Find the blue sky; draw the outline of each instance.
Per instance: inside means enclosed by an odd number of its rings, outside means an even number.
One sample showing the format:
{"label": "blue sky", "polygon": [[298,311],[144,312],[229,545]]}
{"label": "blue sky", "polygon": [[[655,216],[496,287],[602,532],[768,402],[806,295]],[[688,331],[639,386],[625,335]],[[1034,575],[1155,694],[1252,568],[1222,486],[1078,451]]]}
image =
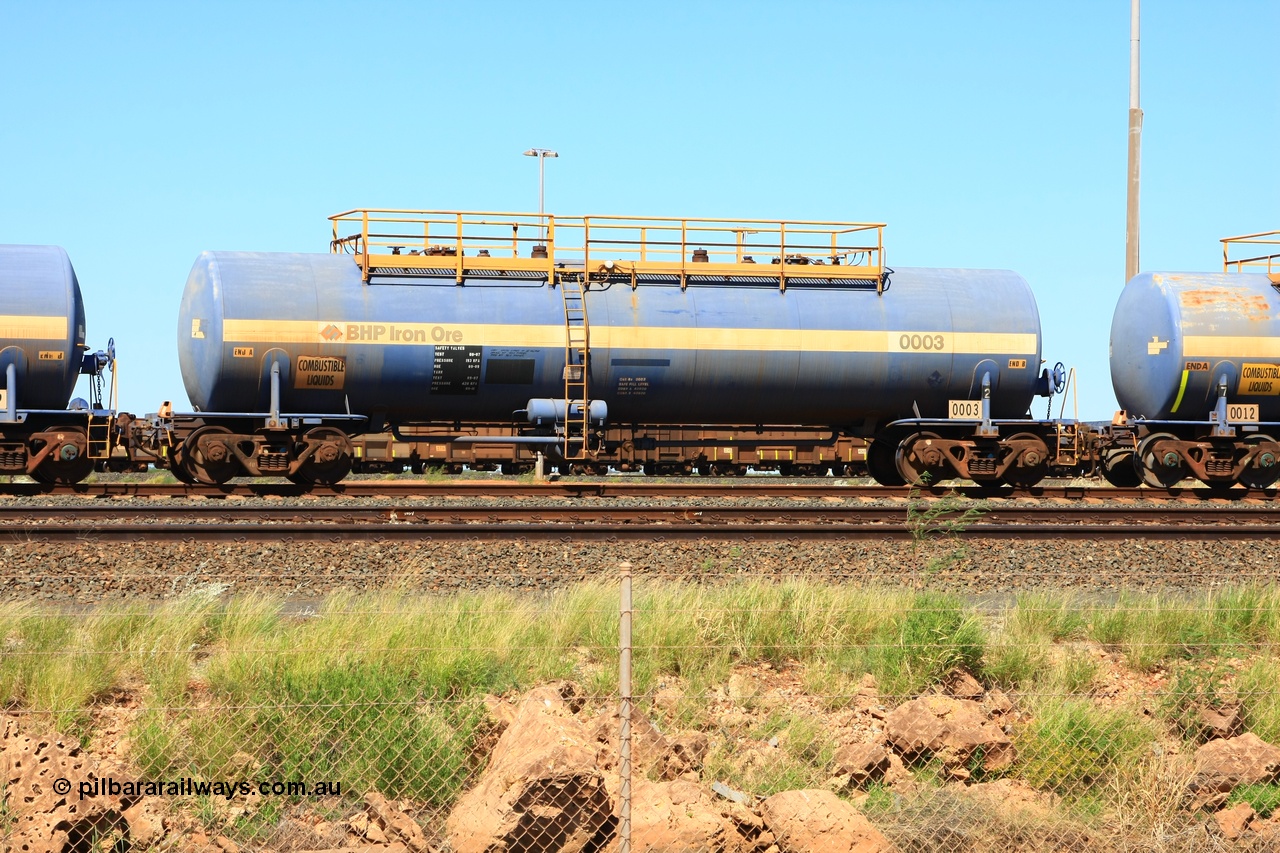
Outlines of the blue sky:
{"label": "blue sky", "polygon": [[[546,164],[546,208],[555,213],[884,221],[889,265],[1011,268],[1029,279],[1040,305],[1045,357],[1079,369],[1081,416],[1107,419],[1115,407],[1106,358],[1111,314],[1123,283],[1129,42],[1129,1],[561,3],[67,3],[0,0],[0,243],[57,243],[69,251],[85,294],[91,345],[117,340],[123,408],[150,413],[166,398],[187,406],[176,359],[176,314],[187,272],[202,249],[327,252],[327,216],[352,207],[537,210],[537,163],[520,153],[532,146],[555,148],[562,156]],[[1142,269],[1217,270],[1222,236],[1280,228],[1280,71],[1274,61],[1280,2],[1147,0],[1142,18]]]}

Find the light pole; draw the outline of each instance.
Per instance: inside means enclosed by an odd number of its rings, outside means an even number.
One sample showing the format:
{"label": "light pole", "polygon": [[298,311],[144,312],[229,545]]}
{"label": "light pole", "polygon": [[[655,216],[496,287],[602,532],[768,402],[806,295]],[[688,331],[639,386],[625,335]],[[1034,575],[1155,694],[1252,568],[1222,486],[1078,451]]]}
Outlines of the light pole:
{"label": "light pole", "polygon": [[1141,133],[1143,115],[1140,105],[1140,42],[1139,38],[1140,22],[1139,0],[1131,0],[1130,71],[1130,89],[1127,202],[1126,221],[1126,261],[1125,284],[1140,271],[1139,244],[1140,235],[1139,204]]}
{"label": "light pole", "polygon": [[541,148],[531,148],[523,152],[525,156],[529,156],[538,158],[539,166],[539,222],[543,225],[544,233],[543,238],[545,243],[546,235],[546,231],[545,224],[543,220],[544,200],[544,167],[546,158],[558,158],[558,152],[552,150]]}

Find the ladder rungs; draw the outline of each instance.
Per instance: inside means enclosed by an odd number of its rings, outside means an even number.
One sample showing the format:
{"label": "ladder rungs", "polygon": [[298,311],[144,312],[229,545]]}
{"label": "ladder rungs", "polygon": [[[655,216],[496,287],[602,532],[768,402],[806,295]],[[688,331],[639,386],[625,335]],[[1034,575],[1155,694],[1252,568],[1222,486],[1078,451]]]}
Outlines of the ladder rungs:
{"label": "ladder rungs", "polygon": [[587,377],[587,364],[589,356],[588,321],[584,293],[579,280],[561,278],[561,293],[565,317],[566,335],[566,367],[564,375],[564,395],[567,407],[572,400],[581,401],[581,415],[576,417],[569,417],[567,411],[564,425],[563,454],[566,459],[580,460],[589,458],[590,408]]}

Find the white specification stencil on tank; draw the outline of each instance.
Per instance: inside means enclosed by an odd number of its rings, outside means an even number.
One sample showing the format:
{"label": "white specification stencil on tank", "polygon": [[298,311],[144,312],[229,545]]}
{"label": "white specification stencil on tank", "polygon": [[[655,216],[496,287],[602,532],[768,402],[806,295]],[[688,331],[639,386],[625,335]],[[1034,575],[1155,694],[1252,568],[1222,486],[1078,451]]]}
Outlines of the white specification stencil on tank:
{"label": "white specification stencil on tank", "polygon": [[434,351],[431,394],[456,395],[477,394],[480,384],[481,376],[482,348],[478,346],[435,346]]}
{"label": "white specification stencil on tank", "polygon": [[616,392],[617,396],[646,396],[649,389],[649,381],[647,377],[619,377]]}

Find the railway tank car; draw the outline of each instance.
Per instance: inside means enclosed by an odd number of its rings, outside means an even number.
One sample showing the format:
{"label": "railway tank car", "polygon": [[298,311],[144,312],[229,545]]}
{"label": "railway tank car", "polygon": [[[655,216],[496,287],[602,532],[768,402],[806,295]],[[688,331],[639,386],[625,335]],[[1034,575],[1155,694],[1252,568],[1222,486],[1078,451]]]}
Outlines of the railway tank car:
{"label": "railway tank car", "polygon": [[1110,363],[1113,386],[1125,416],[1113,427],[1104,456],[1104,474],[1119,485],[1141,481],[1153,487],[1166,488],[1189,476],[1211,485],[1242,484],[1252,488],[1268,488],[1280,477],[1280,282],[1280,273],[1263,268],[1261,272],[1186,273],[1144,272],[1128,282],[1117,305],[1112,325]]}
{"label": "railway tank car", "polygon": [[[182,298],[178,334],[181,374],[195,412],[186,417],[187,475],[206,482],[259,471],[250,437],[217,413],[269,411],[282,421],[301,411],[320,417],[368,417],[368,429],[437,425],[441,441],[474,442],[497,439],[545,448],[554,459],[589,460],[614,443],[655,441],[653,425],[732,425],[747,433],[780,425],[829,428],[831,435],[877,436],[869,464],[878,479],[895,483],[931,475],[1013,480],[1042,476],[1047,452],[1042,434],[1008,426],[1023,421],[1034,394],[1041,393],[1039,316],[1029,285],[1016,273],[994,270],[886,268],[878,224],[536,217],[531,215],[360,210],[336,216],[331,254],[204,253],[195,263]],[[332,470],[350,468],[350,443],[331,427],[314,436],[310,452],[338,459]],[[507,436],[471,435],[467,425],[506,424]],[[961,421],[948,416],[949,402],[972,401]]]}
{"label": "railway tank car", "polygon": [[68,409],[79,375],[88,374],[99,380],[114,358],[112,353],[88,353],[85,341],[85,309],[78,281],[66,251],[57,246],[0,245],[0,380],[0,474],[27,474],[40,481],[66,483],[79,481],[92,471],[95,461],[109,455],[112,413],[102,407],[100,380],[94,385],[93,403],[75,402],[74,408]]}

